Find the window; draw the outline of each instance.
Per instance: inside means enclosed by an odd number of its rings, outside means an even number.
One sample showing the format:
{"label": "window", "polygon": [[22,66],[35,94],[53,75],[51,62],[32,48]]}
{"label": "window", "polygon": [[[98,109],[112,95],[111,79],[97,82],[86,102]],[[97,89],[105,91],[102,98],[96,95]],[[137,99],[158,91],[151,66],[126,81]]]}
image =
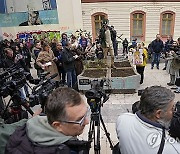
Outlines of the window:
{"label": "window", "polygon": [[101,29],[103,20],[106,19],[107,19],[107,14],[103,13],[96,13],[92,15],[92,29],[93,39],[95,39],[99,34],[99,30]]}
{"label": "window", "polygon": [[140,41],[144,41],[145,37],[145,12],[140,11],[136,11],[132,13],[131,14],[130,20],[131,19],[130,23],[131,27],[130,25],[131,28],[130,31],[131,35],[131,39],[137,38]]}
{"label": "window", "polygon": [[160,27],[160,33],[162,37],[167,37],[169,35],[173,36],[174,30],[175,15],[174,12],[163,12],[162,14],[161,12],[161,16],[160,20],[161,18],[160,24],[161,22]]}

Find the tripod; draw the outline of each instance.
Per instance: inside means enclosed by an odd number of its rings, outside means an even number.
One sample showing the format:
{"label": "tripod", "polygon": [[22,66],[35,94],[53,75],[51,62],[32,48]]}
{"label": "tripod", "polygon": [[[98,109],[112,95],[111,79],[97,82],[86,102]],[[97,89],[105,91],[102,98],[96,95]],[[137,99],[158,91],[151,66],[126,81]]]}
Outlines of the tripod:
{"label": "tripod", "polygon": [[[96,112],[95,110],[91,108],[92,112],[91,116],[89,132],[88,133],[88,141],[93,142],[94,142],[94,150],[95,154],[100,154],[101,147],[100,144],[100,123],[101,123],[105,132],[105,134],[107,138],[110,145],[111,150],[113,149],[113,145],[111,140],[110,137],[110,133],[108,133],[108,132],[105,125],[101,114],[101,110],[102,102],[96,103],[97,106],[96,107]],[[91,107],[91,104],[90,105]]]}

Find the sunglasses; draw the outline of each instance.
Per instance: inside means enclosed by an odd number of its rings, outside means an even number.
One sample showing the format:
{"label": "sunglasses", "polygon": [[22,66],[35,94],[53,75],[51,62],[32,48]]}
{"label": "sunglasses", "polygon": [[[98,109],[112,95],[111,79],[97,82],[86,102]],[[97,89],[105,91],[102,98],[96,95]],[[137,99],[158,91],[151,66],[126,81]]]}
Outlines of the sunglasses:
{"label": "sunglasses", "polygon": [[80,120],[76,121],[65,121],[67,120],[61,121],[61,122],[73,124],[79,124],[81,127],[83,125],[86,118],[87,117],[90,115],[90,110],[89,106],[86,113]]}

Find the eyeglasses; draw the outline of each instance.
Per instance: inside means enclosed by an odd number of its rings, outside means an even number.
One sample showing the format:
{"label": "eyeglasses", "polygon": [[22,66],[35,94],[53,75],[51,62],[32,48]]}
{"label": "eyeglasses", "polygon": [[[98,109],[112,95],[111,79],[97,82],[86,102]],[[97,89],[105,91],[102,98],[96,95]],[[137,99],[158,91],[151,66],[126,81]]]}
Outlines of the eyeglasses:
{"label": "eyeglasses", "polygon": [[79,124],[81,127],[83,125],[86,118],[87,117],[90,115],[90,110],[89,106],[86,113],[80,120],[76,121],[65,121],[67,120],[61,121],[61,122],[73,124]]}

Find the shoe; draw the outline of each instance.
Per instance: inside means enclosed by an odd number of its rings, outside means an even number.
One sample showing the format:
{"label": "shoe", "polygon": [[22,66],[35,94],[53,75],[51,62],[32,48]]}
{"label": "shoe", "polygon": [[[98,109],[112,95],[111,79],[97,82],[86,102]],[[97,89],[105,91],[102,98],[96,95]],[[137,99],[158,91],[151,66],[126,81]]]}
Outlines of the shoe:
{"label": "shoe", "polygon": [[159,70],[159,67],[156,68]]}
{"label": "shoe", "polygon": [[178,88],[176,87],[173,87],[169,89],[173,90],[176,90]]}
{"label": "shoe", "polygon": [[153,67],[150,68],[153,69]]}
{"label": "shoe", "polygon": [[166,70],[166,67],[165,67],[161,70]]}
{"label": "shoe", "polygon": [[144,83],[142,82],[144,81],[140,81],[140,84]]}
{"label": "shoe", "polygon": [[168,86],[173,86],[175,84],[171,83],[167,83]]}
{"label": "shoe", "polygon": [[174,93],[180,93],[180,91],[174,91]]}

